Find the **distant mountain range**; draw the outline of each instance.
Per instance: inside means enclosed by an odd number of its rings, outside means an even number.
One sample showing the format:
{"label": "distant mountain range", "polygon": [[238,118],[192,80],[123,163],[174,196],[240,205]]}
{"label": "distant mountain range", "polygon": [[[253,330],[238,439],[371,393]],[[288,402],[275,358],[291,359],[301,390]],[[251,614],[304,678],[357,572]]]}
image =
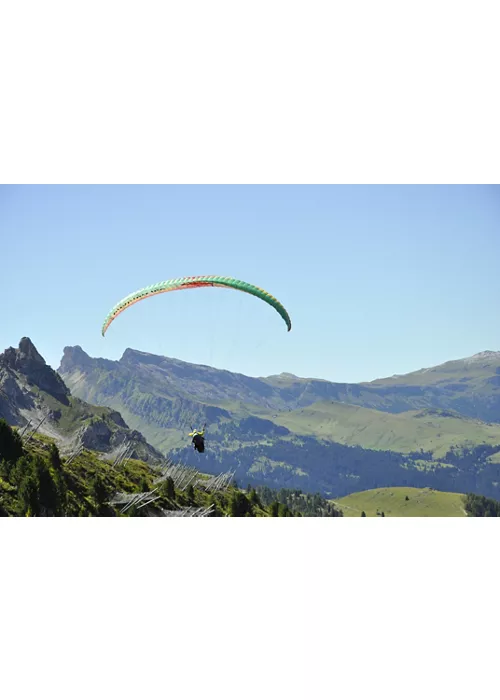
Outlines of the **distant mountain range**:
{"label": "distant mountain range", "polygon": [[[335,383],[319,379],[302,378],[286,373],[265,378],[253,378],[240,374],[128,349],[119,361],[90,358],[79,346],[65,348],[58,372],[72,386],[82,378],[82,391],[102,393],[113,397],[123,390],[123,385],[133,374],[135,382],[145,388],[147,394],[165,395],[167,399],[177,399],[218,407],[242,403],[277,410],[294,410],[308,406],[318,401],[329,400],[395,413],[426,408],[448,409],[483,421],[500,422],[500,352],[484,352],[462,360],[452,361],[436,367],[421,370],[408,374],[357,384]],[[115,384],[96,387],[87,384],[92,373],[104,373],[109,380],[112,372]]]}
{"label": "distant mountain range", "polygon": [[[317,379],[300,378],[286,373],[261,379],[128,349],[119,361],[91,358],[78,346],[65,348],[58,372],[74,395],[85,401],[119,411],[129,426],[140,431],[154,447],[211,472],[236,467],[238,480],[313,490],[338,497],[358,490],[391,486],[429,486],[452,492],[476,491],[490,497],[500,496],[500,352],[489,352],[404,375],[358,384],[335,383]],[[191,425],[197,426],[208,422],[207,451],[203,457],[192,452],[187,435]]]}

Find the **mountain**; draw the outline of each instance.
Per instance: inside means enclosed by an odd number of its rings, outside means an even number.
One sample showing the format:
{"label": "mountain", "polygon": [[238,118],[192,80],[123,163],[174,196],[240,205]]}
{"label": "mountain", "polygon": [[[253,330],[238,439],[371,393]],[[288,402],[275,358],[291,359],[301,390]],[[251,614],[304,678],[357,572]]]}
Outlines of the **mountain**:
{"label": "mountain", "polygon": [[162,461],[163,455],[148,443],[142,434],[128,427],[119,412],[105,407],[91,405],[73,396],[60,375],[48,366],[29,338],[21,338],[18,349],[11,347],[0,355],[0,418],[4,418],[10,426],[29,427],[30,432],[36,428],[39,432],[55,439],[63,450],[74,450],[79,446],[116,456],[127,445],[130,457],[154,463]]}
{"label": "mountain", "polygon": [[[191,425],[212,424],[232,419],[240,403],[249,396],[258,401],[260,382],[244,376],[148,354],[128,349],[119,361],[90,358],[80,346],[66,348],[58,371],[74,394],[87,401],[118,409],[129,425],[140,430],[152,444],[165,451],[183,445]],[[243,410],[242,415],[247,415],[249,411]]]}
{"label": "mountain", "polygon": [[[193,411],[193,402],[199,406],[198,415],[209,420],[222,417],[221,409],[238,412],[243,404],[276,411],[301,409],[319,401],[334,401],[394,413],[431,408],[455,411],[465,416],[488,422],[500,422],[500,352],[485,352],[463,360],[449,362],[434,368],[425,369],[409,374],[358,384],[334,383],[319,379],[300,378],[287,373],[265,378],[253,378],[240,374],[128,349],[118,362],[91,358],[79,347],[65,347],[59,372],[69,386],[91,400],[101,403],[101,398],[112,399],[128,407],[135,415],[148,414],[151,408],[157,415],[157,423],[163,427],[175,427],[183,407]],[[156,397],[155,405],[151,406],[147,399],[154,393]]]}
{"label": "mountain", "polygon": [[287,407],[295,409],[309,405],[319,400],[331,400],[396,413],[427,408],[451,410],[472,418],[488,422],[500,422],[500,352],[486,351],[464,359],[451,361],[435,367],[422,369],[405,375],[399,375],[360,384],[341,384],[311,379],[301,379],[288,375],[267,378],[267,382],[283,391],[288,391],[290,397],[298,397],[299,405]]}
{"label": "mountain", "polygon": [[[483,495],[497,497],[500,487],[500,425],[487,425],[476,414],[500,419],[497,388],[499,353],[487,353],[410,375],[364,384],[337,384],[315,379],[302,379],[288,373],[261,379],[128,349],[118,361],[91,358],[78,346],[65,348],[59,371],[72,392],[84,400],[118,409],[132,427],[139,429],[151,443],[185,461],[198,465],[199,456],[190,449],[187,434],[191,425],[208,424],[209,449],[203,457],[204,469],[210,473],[235,468],[238,480],[302,489],[339,497],[355,491],[386,486],[431,487],[451,491],[473,491],[477,485]],[[453,406],[463,407],[463,416]],[[424,377],[418,385],[415,375]]]}
{"label": "mountain", "polygon": [[[379,379],[367,384],[371,386],[418,385],[422,386],[441,385],[450,388],[450,383],[457,382],[465,384],[467,389],[473,387],[477,390],[480,386],[489,385],[499,387],[500,381],[494,379],[500,375],[500,351],[485,351],[463,359],[453,360],[431,368],[425,368],[403,375],[394,375],[389,378]],[[457,387],[457,391],[463,391],[462,387]]]}

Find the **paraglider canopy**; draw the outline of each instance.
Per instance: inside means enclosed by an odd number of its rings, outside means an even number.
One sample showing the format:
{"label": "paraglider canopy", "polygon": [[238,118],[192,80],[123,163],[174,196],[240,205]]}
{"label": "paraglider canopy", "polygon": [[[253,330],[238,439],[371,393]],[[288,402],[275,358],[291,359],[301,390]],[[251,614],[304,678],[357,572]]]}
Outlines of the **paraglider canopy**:
{"label": "paraglider canopy", "polygon": [[247,293],[261,299],[275,309],[285,321],[288,331],[291,331],[291,319],[285,307],[274,297],[266,291],[249,283],[229,277],[211,276],[194,276],[174,279],[152,285],[139,290],[129,295],[116,304],[105,319],[102,328],[103,337],[110,325],[118,315],[137,302],[155,295],[172,291],[192,288],[215,287],[228,288]]}

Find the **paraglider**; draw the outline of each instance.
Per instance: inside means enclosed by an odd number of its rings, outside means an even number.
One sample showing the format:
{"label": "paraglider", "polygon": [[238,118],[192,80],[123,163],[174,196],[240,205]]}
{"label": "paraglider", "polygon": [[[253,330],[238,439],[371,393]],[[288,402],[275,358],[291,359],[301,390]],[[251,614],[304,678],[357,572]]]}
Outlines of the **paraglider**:
{"label": "paraglider", "polygon": [[200,431],[195,430],[192,425],[191,428],[192,432],[188,434],[192,438],[193,448],[200,453],[203,453],[205,449],[204,441],[204,437],[206,425],[205,423],[202,430]]}
{"label": "paraglider", "polygon": [[[106,317],[102,326],[102,336],[104,336],[112,322],[124,311],[136,303],[147,298],[163,293],[180,290],[209,287],[218,287],[231,289],[247,293],[260,299],[275,309],[285,322],[288,332],[292,326],[290,317],[284,306],[273,296],[268,292],[251,284],[231,277],[211,276],[191,276],[164,281],[139,290],[129,295],[116,304]],[[205,451],[204,435],[206,426],[200,431],[192,429],[189,435],[192,439],[193,448],[201,454]]]}
{"label": "paraglider", "polygon": [[274,308],[285,321],[288,331],[291,331],[291,319],[286,309],[278,300],[265,290],[248,283],[230,277],[210,276],[194,276],[174,279],[152,285],[139,290],[129,295],[116,304],[107,316],[102,327],[102,335],[104,336],[111,323],[124,311],[137,302],[155,295],[178,290],[208,287],[217,287],[228,288],[247,293],[261,299]]}

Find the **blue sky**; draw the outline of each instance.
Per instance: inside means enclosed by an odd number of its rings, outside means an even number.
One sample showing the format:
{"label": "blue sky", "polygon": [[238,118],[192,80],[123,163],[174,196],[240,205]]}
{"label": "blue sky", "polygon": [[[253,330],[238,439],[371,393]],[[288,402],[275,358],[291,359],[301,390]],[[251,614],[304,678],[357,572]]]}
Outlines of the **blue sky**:
{"label": "blue sky", "polygon": [[[118,359],[128,347],[260,376],[284,371],[336,381],[364,381],[429,366],[489,349],[500,349],[500,187],[480,186],[67,186],[4,186],[0,188],[0,291],[4,310],[0,327],[0,351],[28,335],[51,366],[58,367],[64,346],[79,344],[92,356]],[[239,278],[267,289],[288,308],[294,326],[290,334],[274,310],[248,295],[219,289],[191,290],[156,297],[135,305],[115,321],[103,339],[100,330],[105,315],[122,297],[144,286],[171,278],[199,274],[219,274]]]}

